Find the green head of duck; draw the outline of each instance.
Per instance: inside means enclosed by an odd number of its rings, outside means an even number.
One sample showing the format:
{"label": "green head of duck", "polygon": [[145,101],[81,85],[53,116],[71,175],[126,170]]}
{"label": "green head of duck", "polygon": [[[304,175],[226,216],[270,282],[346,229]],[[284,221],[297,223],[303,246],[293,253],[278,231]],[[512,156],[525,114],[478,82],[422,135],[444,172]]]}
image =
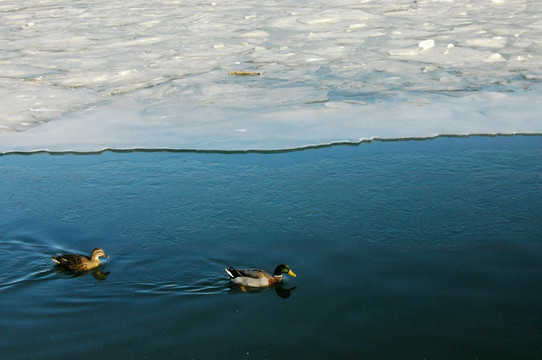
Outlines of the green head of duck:
{"label": "green head of duck", "polygon": [[275,276],[285,274],[287,274],[293,277],[296,277],[296,274],[291,270],[289,266],[285,264],[281,264],[275,268],[274,274]]}

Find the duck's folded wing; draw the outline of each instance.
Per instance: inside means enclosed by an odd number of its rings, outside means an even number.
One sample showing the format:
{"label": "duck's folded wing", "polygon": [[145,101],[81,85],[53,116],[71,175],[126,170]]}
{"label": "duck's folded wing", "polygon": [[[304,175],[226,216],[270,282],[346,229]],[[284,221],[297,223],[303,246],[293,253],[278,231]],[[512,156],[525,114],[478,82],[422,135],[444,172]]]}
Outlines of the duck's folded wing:
{"label": "duck's folded wing", "polygon": [[61,265],[71,264],[72,265],[78,265],[83,263],[84,261],[84,257],[77,255],[68,254],[66,255],[62,255],[57,257],[53,257],[54,261]]}
{"label": "duck's folded wing", "polygon": [[231,278],[244,277],[259,279],[267,276],[267,274],[264,270],[260,269],[235,269],[230,267],[226,269]]}
{"label": "duck's folded wing", "polygon": [[260,269],[241,269],[243,270],[238,270],[242,277],[248,277],[258,279],[262,278],[267,276],[267,274],[264,270]]}

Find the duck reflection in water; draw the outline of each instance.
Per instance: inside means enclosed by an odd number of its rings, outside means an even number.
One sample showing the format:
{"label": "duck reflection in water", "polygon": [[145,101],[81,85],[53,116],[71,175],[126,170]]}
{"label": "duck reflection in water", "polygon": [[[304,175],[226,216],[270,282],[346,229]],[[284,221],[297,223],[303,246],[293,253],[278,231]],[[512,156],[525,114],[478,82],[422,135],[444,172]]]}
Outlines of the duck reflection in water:
{"label": "duck reflection in water", "polygon": [[230,286],[230,293],[235,294],[241,293],[250,294],[262,293],[271,289],[274,289],[277,295],[282,298],[289,298],[296,288],[297,287],[286,288],[281,284],[260,288],[248,287],[231,283],[230,282],[229,288]]}
{"label": "duck reflection in water", "polygon": [[104,272],[101,271],[101,269],[97,268],[91,270],[83,271],[75,271],[63,268],[57,266],[57,273],[59,274],[63,274],[68,275],[71,277],[77,277],[92,274],[94,278],[100,281],[102,281],[106,279],[110,273],[110,271]]}

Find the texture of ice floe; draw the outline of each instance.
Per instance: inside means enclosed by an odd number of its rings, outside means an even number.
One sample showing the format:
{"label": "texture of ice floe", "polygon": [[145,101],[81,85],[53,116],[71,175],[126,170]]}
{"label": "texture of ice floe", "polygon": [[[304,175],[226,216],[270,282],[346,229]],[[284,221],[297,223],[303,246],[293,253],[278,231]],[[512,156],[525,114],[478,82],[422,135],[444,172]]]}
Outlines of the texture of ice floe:
{"label": "texture of ice floe", "polygon": [[[542,133],[542,90],[540,83],[542,76],[542,2],[523,0],[435,0],[291,1],[115,1],[6,1],[0,4],[0,152],[44,149],[90,151],[105,148],[185,148],[226,150],[239,149],[275,149],[371,138],[427,137],[442,134]],[[229,71],[261,72],[262,76],[230,76]]]}

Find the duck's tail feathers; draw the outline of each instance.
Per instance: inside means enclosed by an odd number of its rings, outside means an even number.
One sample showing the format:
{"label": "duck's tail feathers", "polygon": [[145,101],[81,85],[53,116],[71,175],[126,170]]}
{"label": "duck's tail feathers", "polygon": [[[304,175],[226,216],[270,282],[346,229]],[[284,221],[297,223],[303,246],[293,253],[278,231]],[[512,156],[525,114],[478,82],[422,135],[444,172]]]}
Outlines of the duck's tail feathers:
{"label": "duck's tail feathers", "polygon": [[232,267],[228,267],[225,269],[229,276],[233,279],[237,277],[239,277],[242,275],[237,270]]}

